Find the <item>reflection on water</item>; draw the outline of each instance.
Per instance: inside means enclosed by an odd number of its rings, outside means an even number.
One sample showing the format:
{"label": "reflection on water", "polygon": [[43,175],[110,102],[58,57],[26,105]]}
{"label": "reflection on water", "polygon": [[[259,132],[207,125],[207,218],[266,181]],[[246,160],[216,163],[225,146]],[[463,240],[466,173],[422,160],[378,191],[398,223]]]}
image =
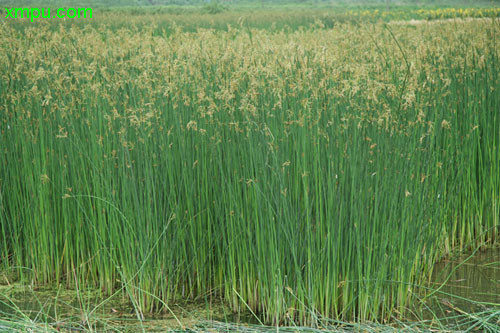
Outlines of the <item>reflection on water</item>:
{"label": "reflection on water", "polygon": [[483,252],[477,252],[472,256],[463,256],[450,260],[445,260],[437,264],[434,269],[434,273],[432,278],[433,284],[432,288],[438,288],[441,284],[446,283],[441,287],[440,291],[458,296],[459,297],[448,297],[443,294],[440,297],[450,298],[454,304],[465,306],[463,310],[468,311],[475,310],[474,307],[481,307],[481,305],[467,300],[483,303],[493,303],[491,304],[483,304],[483,306],[492,306],[495,304],[500,306],[500,249],[491,249]]}
{"label": "reflection on water", "polygon": [[460,256],[456,258],[444,260],[435,265],[432,278],[431,289],[435,291],[427,295],[427,301],[421,308],[417,317],[439,323],[448,329],[459,330],[468,330],[473,328],[485,331],[497,332],[500,324],[500,249],[490,249],[482,252],[478,251],[471,254]]}

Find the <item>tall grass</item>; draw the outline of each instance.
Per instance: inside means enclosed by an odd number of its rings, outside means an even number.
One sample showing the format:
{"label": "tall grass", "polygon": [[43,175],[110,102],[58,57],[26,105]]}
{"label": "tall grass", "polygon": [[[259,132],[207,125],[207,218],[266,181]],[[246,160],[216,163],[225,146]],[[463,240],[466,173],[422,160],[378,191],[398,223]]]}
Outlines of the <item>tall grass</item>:
{"label": "tall grass", "polygon": [[37,284],[58,282],[73,286],[99,287],[107,295],[120,291],[129,294],[139,312],[158,311],[177,298],[221,298],[235,309],[251,309],[263,322],[317,325],[319,316],[347,320],[384,320],[403,313],[412,300],[416,285],[428,279],[435,260],[453,249],[498,242],[500,176],[500,102],[498,20],[412,26],[341,25],[332,30],[311,29],[292,32],[269,32],[247,28],[224,31],[203,30],[159,36],[153,34],[154,28],[124,29],[61,27],[56,31],[40,26],[19,31],[4,23],[0,27],[0,261],[6,278]]}

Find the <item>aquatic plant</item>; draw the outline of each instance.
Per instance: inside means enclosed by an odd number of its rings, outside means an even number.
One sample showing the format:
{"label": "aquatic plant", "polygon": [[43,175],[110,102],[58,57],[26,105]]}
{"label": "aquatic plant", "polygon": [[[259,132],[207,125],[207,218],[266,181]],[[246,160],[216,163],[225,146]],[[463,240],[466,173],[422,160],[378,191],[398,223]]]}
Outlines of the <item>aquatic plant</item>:
{"label": "aquatic plant", "polygon": [[436,259],[455,249],[498,242],[500,175],[499,21],[492,20],[399,26],[338,24],[333,30],[315,28],[270,32],[242,25],[225,31],[203,30],[157,34],[154,25],[111,30],[107,25],[75,27],[38,25],[20,30],[0,24],[0,261],[4,278],[38,285],[55,282],[99,288],[105,296],[121,291],[130,297],[139,313],[167,309],[169,302],[179,298],[221,298],[235,309],[249,309],[265,323],[317,324],[320,317],[347,320],[384,320],[404,313],[415,292],[414,286],[428,279]]}

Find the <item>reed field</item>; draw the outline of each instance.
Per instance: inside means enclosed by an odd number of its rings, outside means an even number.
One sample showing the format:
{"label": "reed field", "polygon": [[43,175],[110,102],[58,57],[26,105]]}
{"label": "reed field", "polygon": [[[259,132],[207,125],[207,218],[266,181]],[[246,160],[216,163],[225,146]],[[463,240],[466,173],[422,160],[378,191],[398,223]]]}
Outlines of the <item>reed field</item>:
{"label": "reed field", "polygon": [[61,24],[0,21],[0,283],[20,282],[34,286],[62,284],[70,288],[96,288],[104,298],[116,293],[126,295],[140,316],[168,310],[176,300],[221,301],[235,311],[251,311],[262,324],[318,326],[323,319],[384,322],[403,317],[421,300],[421,287],[429,281],[435,262],[454,251],[499,245],[500,236],[500,33],[499,8],[487,18],[415,24],[388,24],[381,20],[335,21],[329,25],[320,20],[294,28],[261,29],[243,19],[219,28],[184,29],[174,25],[167,31],[158,19],[143,25],[137,17],[99,18],[99,24]]}

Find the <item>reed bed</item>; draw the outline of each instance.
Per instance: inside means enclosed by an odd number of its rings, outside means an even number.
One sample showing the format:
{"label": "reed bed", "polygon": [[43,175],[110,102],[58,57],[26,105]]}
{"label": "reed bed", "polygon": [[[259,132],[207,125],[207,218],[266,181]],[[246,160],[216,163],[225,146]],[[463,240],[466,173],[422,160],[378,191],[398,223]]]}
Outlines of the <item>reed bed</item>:
{"label": "reed bed", "polygon": [[319,325],[319,318],[383,321],[404,315],[420,285],[429,280],[434,261],[457,248],[498,243],[500,207],[500,134],[499,21],[487,20],[412,26],[375,24],[337,24],[334,29],[311,28],[294,31],[266,31],[243,26],[222,31],[203,29],[159,35],[154,25],[114,29],[104,26],[73,27],[40,25],[19,30],[5,23],[0,24],[0,263],[3,279],[36,285],[58,283],[78,288],[98,287],[105,296],[123,292],[130,298],[139,317],[148,311],[169,311],[169,303],[178,299],[223,300],[235,310],[250,310],[265,324]]}

